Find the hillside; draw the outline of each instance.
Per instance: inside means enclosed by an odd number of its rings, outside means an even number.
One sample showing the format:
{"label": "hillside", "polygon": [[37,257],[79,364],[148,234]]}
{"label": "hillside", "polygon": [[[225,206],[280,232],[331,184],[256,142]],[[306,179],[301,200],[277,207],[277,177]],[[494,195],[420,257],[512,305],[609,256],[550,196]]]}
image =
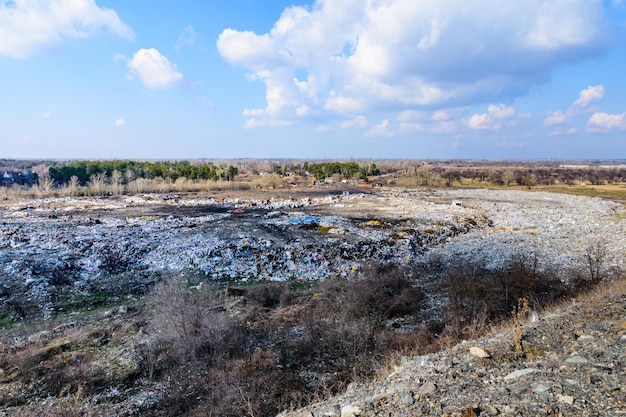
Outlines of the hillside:
{"label": "hillside", "polygon": [[[518,328],[513,322],[490,337],[465,341],[448,349],[429,355],[402,358],[387,377],[367,384],[351,384],[344,394],[298,411],[282,413],[280,417],[342,416],[440,416],[445,417],[500,416],[617,416],[626,414],[626,281],[622,279],[561,306],[532,321],[524,320],[521,327],[522,337],[518,339]],[[516,349],[516,339],[520,340],[522,349]]]}

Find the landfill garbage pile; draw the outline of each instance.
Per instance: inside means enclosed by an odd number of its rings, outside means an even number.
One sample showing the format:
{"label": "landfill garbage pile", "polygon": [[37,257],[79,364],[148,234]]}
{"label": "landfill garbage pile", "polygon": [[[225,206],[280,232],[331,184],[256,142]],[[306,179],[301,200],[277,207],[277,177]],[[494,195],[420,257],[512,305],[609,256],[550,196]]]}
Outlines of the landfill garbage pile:
{"label": "landfill garbage pile", "polygon": [[432,203],[413,195],[401,205],[395,204],[393,210],[378,197],[359,194],[346,194],[316,198],[305,197],[285,200],[194,199],[157,195],[110,198],[83,198],[41,199],[4,207],[0,213],[0,297],[3,313],[15,318],[32,317],[49,317],[64,308],[140,294],[146,291],[160,275],[172,271],[193,275],[201,279],[243,282],[257,280],[319,280],[335,275],[346,275],[358,270],[366,262],[373,261],[406,264],[423,255],[427,250],[459,235],[488,226],[488,220],[480,210]]}
{"label": "landfill garbage pile", "polygon": [[583,271],[589,268],[589,256],[607,276],[626,270],[624,246],[626,248],[626,227],[625,208],[622,202],[604,199],[551,193],[502,190],[452,190],[435,192],[431,198],[437,200],[452,198],[468,207],[480,207],[491,223],[492,227],[476,229],[472,233],[461,235],[428,253],[429,259],[433,256],[449,260],[462,258],[468,260],[486,260],[486,267],[494,270],[512,258],[521,256],[530,257],[536,256],[538,267],[561,271],[562,278],[566,280],[568,271]]}
{"label": "landfill garbage pile", "polygon": [[478,190],[380,191],[372,194],[306,195],[290,198],[207,198],[172,195],[141,195],[124,197],[39,199],[0,207],[0,313],[15,319],[26,317],[48,317],[59,311],[78,305],[142,294],[164,273],[182,273],[200,280],[244,282],[258,280],[317,280],[354,273],[368,262],[407,264],[430,261],[434,255],[444,262],[460,258],[483,257],[494,268],[516,253],[540,252],[542,258],[559,265],[579,267],[590,244],[601,244],[609,266],[622,267],[626,224],[621,203],[606,200],[545,193]]}

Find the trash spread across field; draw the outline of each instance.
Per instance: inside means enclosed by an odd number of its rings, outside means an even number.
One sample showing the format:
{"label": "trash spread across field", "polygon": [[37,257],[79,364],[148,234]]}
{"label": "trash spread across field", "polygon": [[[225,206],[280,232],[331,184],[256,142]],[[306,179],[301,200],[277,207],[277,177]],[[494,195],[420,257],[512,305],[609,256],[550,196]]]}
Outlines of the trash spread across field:
{"label": "trash spread across field", "polygon": [[60,302],[101,293],[122,296],[141,292],[154,281],[156,275],[170,272],[192,274],[205,280],[318,280],[337,275],[347,275],[357,271],[366,262],[409,264],[426,260],[433,254],[446,258],[457,256],[486,256],[495,266],[516,250],[541,251],[561,263],[577,262],[585,248],[611,233],[611,247],[606,248],[613,262],[621,263],[623,238],[625,225],[619,216],[624,206],[614,202],[553,194],[474,190],[387,192],[262,200],[243,199],[187,198],[183,196],[151,195],[109,198],[72,198],[36,200],[0,208],[0,299],[11,316],[52,315]]}

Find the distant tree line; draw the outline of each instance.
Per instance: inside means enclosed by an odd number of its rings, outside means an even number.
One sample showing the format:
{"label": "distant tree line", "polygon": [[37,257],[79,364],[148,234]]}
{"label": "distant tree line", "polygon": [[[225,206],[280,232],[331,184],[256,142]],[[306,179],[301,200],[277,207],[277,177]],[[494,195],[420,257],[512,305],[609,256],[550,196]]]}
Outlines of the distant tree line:
{"label": "distant tree line", "polygon": [[152,179],[159,178],[175,181],[179,178],[210,180],[221,180],[232,181],[238,173],[238,168],[232,165],[227,167],[217,166],[211,163],[202,163],[198,165],[193,165],[188,161],[166,162],[150,162],[114,160],[110,161],[77,161],[50,167],[48,172],[51,179],[58,185],[64,185],[70,183],[74,177],[78,184],[83,186],[93,182],[93,178],[105,176],[109,178],[115,178],[120,182],[128,182],[138,178]]}
{"label": "distant tree line", "polygon": [[356,178],[365,179],[370,175],[380,175],[380,171],[374,163],[361,165],[356,162],[327,162],[323,163],[317,163],[308,165],[308,172],[318,180],[323,178],[330,177],[335,174],[339,174],[348,179]]}
{"label": "distant tree line", "polygon": [[623,182],[626,177],[626,168],[582,168],[548,167],[512,167],[508,168],[484,167],[471,167],[463,168],[440,166],[436,166],[431,169],[445,180],[447,185],[451,185],[456,181],[467,179],[501,185],[517,185],[524,186],[545,185],[564,184],[568,185],[585,184],[597,185]]}

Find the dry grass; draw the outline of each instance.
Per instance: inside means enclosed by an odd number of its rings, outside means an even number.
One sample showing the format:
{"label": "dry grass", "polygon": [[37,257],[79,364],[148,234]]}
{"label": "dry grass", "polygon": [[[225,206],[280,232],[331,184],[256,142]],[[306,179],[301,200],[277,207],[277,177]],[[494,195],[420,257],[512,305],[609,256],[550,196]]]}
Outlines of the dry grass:
{"label": "dry grass", "polygon": [[570,186],[566,185],[538,186],[532,187],[532,190],[568,194],[581,196],[606,198],[613,199],[626,200],[626,184],[622,183],[618,184],[588,185],[574,185]]}
{"label": "dry grass", "polygon": [[454,182],[451,186],[461,188],[476,188],[498,190],[517,190],[535,192],[548,192],[589,197],[596,197],[621,200],[626,200],[626,183],[593,185],[587,184],[568,185],[564,184],[544,185],[534,185],[530,187],[527,186],[513,185],[508,186],[495,184],[488,181],[481,181],[467,178],[463,178],[460,182]]}

